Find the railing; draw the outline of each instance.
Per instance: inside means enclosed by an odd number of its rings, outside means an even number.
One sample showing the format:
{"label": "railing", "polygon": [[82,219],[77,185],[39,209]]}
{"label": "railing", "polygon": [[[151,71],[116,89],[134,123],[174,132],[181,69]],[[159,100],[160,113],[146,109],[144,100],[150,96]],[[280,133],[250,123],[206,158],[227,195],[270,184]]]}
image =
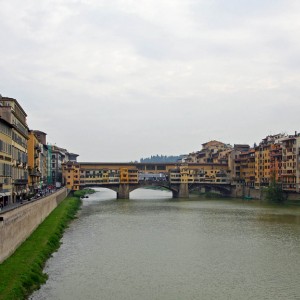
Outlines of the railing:
{"label": "railing", "polygon": [[26,185],[28,182],[28,180],[26,179],[15,179],[14,182],[15,185]]}

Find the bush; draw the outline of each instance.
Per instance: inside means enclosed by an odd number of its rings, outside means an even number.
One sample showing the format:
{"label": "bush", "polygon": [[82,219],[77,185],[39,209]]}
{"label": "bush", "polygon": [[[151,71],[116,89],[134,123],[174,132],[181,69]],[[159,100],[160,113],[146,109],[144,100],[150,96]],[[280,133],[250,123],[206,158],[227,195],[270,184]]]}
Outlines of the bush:
{"label": "bush", "polygon": [[268,202],[277,203],[282,203],[286,201],[286,195],[282,189],[281,184],[278,184],[274,176],[271,181],[269,186],[266,188],[265,193],[265,197]]}

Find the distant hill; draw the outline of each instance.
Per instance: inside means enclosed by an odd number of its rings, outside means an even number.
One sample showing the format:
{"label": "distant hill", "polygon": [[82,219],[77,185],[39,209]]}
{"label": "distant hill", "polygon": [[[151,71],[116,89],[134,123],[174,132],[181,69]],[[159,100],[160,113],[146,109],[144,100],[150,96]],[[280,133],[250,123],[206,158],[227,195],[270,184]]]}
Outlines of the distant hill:
{"label": "distant hill", "polygon": [[181,155],[177,156],[172,156],[160,155],[157,155],[146,158],[141,158],[140,161],[142,163],[175,163],[182,157]]}

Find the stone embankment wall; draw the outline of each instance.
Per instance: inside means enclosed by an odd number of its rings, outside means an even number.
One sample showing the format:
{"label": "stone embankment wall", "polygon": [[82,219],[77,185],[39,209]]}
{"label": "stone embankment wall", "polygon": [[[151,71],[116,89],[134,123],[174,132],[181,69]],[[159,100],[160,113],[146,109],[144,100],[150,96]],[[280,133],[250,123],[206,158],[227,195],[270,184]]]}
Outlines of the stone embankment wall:
{"label": "stone embankment wall", "polygon": [[[264,200],[264,191],[261,189],[257,189],[241,186],[243,185],[236,185],[231,191],[231,197],[238,198],[242,198],[246,196],[249,196],[253,198],[253,199]],[[300,202],[300,195],[299,193],[295,193],[289,192],[291,193],[286,193],[287,199],[289,201],[292,203]]]}
{"label": "stone embankment wall", "polygon": [[263,197],[262,191],[258,189],[251,188],[242,186],[243,185],[236,185],[231,191],[231,197],[238,198],[242,198],[246,196],[249,196],[253,198],[253,199],[257,199],[261,200]]}
{"label": "stone embankment wall", "polygon": [[62,188],[54,193],[42,198],[31,201],[7,211],[0,213],[0,263],[10,256],[24,240],[26,240],[31,234],[58,205],[67,196],[68,192],[67,188]]}

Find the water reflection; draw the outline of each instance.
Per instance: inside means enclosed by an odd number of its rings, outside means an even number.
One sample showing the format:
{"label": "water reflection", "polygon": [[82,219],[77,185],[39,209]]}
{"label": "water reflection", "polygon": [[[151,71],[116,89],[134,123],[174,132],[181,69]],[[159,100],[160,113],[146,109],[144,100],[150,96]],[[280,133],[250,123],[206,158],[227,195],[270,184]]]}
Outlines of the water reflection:
{"label": "water reflection", "polygon": [[49,262],[46,269],[49,274],[49,279],[42,289],[34,294],[32,299],[298,299],[300,292],[298,281],[300,273],[300,246],[299,223],[300,211],[296,208],[277,208],[254,203],[218,200],[178,201],[171,199],[171,193],[164,191],[153,191],[140,189],[133,192],[129,201],[116,201],[114,192],[102,189],[85,200],[78,219],[74,221],[64,236],[62,246]]}

